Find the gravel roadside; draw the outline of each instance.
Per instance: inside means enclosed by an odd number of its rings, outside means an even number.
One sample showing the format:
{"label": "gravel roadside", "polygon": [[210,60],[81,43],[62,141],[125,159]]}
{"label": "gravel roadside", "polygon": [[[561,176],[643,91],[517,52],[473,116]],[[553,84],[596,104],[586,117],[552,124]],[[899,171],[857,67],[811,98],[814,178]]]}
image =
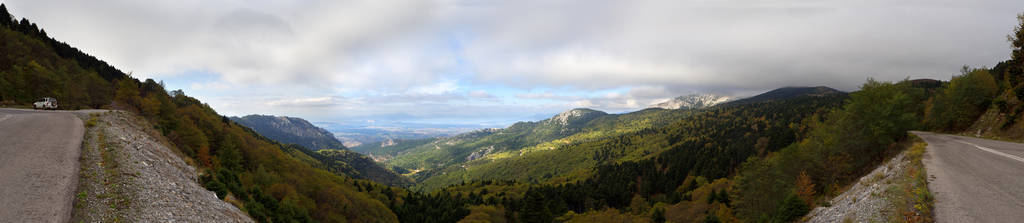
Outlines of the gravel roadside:
{"label": "gravel roadside", "polygon": [[178,155],[164,144],[166,140],[144,120],[134,115],[119,110],[86,117],[86,136],[82,146],[82,151],[80,179],[72,218],[72,222],[253,222],[248,216],[236,207],[217,198],[215,194],[199,185],[195,168],[189,165]]}

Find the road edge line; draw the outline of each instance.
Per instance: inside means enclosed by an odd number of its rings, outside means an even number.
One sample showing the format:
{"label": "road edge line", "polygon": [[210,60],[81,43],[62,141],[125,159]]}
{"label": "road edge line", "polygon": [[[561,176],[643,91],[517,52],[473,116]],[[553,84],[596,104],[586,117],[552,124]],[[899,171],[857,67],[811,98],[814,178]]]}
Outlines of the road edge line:
{"label": "road edge line", "polygon": [[973,146],[981,150],[985,151],[1008,158],[1013,159],[1022,163],[1024,163],[1024,158],[997,151],[992,149],[981,146],[968,142],[960,140],[956,140],[959,142]]}

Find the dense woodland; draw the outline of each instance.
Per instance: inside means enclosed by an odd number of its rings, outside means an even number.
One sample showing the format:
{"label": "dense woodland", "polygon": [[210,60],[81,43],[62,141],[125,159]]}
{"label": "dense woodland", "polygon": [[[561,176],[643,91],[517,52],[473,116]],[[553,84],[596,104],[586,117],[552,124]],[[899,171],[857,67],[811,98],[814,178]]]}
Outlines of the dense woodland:
{"label": "dense woodland", "polygon": [[[504,142],[494,153],[469,161],[476,169],[458,169],[446,164],[442,169],[424,171],[421,180],[440,179],[432,185],[411,190],[353,178],[347,169],[356,161],[344,158],[344,152],[312,153],[298,146],[280,144],[234,122],[179,90],[169,91],[155,80],[139,81],[100,60],[53,39],[27,19],[15,20],[1,4],[2,26],[0,33],[0,104],[22,107],[43,96],[57,97],[65,108],[115,108],[141,114],[201,171],[201,183],[260,222],[552,222],[557,221],[669,222],[791,222],[836,194],[887,157],[898,152],[908,130],[921,129],[947,132],[980,131],[1012,138],[1024,138],[1024,126],[1019,119],[1024,108],[1024,30],[1018,25],[1011,36],[1011,59],[992,68],[966,69],[948,82],[909,80],[897,82],[867,81],[858,91],[848,94],[802,95],[683,111],[641,111],[631,115],[595,115],[568,129],[526,130],[544,123],[524,123],[517,135],[497,137],[494,131],[477,132],[475,138],[487,138],[491,141],[467,140],[464,149],[423,161],[464,164],[472,149]],[[338,165],[323,165],[327,160]],[[418,163],[412,168],[426,168]]]}

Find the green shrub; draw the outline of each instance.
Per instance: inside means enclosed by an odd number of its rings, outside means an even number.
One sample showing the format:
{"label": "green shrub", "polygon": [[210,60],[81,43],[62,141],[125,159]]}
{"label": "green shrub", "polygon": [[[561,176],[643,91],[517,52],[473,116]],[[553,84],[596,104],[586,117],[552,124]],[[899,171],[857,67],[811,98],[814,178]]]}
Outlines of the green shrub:
{"label": "green shrub", "polygon": [[790,194],[783,202],[778,211],[774,222],[792,222],[807,214],[810,210],[810,209],[803,200],[801,200],[798,196],[794,194]]}
{"label": "green shrub", "polygon": [[1000,112],[1007,112],[1008,108],[1006,99],[1001,97],[999,97],[992,101],[992,103],[999,109]]}
{"label": "green shrub", "polygon": [[216,180],[209,180],[204,186],[208,189],[214,192],[215,192],[218,197],[218,198],[223,199],[226,197],[228,191],[226,185]]}
{"label": "green shrub", "polygon": [[93,117],[86,121],[85,127],[90,128],[91,128],[97,125],[97,121],[95,117]]}

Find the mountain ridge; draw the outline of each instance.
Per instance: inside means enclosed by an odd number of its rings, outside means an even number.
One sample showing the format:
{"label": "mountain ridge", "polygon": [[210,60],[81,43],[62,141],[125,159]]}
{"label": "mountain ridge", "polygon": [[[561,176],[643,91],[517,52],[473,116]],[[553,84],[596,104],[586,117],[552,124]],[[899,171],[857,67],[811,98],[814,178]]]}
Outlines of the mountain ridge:
{"label": "mountain ridge", "polygon": [[333,134],[326,130],[316,126],[304,119],[300,118],[284,116],[260,115],[248,115],[241,117],[230,117],[231,120],[251,128],[260,134],[283,143],[288,143],[297,144],[314,151],[325,149],[347,149]]}
{"label": "mountain ridge", "polygon": [[660,103],[654,104],[647,107],[648,108],[675,109],[697,109],[709,107],[724,103],[733,100],[733,97],[715,95],[713,94],[688,94],[690,95],[679,96]]}
{"label": "mountain ridge", "polygon": [[840,91],[830,87],[825,86],[805,87],[797,87],[792,86],[788,87],[779,88],[750,97],[734,100],[724,104],[731,105],[765,102],[806,96],[813,97],[819,97],[837,94],[847,94],[846,92]]}

